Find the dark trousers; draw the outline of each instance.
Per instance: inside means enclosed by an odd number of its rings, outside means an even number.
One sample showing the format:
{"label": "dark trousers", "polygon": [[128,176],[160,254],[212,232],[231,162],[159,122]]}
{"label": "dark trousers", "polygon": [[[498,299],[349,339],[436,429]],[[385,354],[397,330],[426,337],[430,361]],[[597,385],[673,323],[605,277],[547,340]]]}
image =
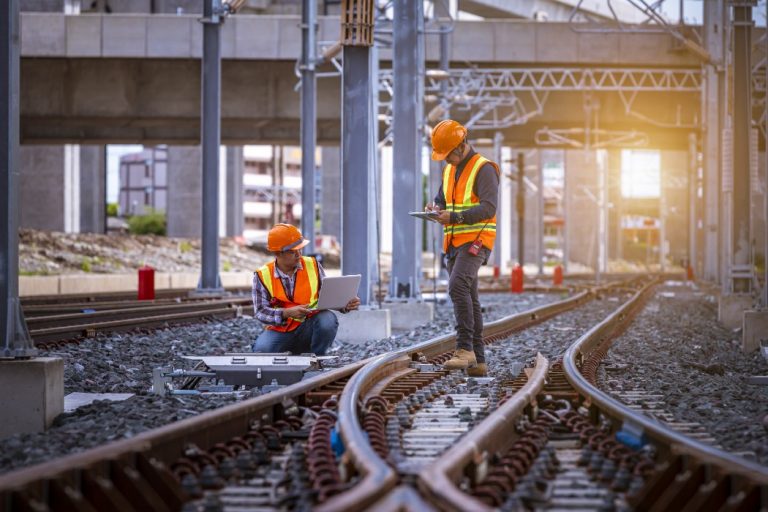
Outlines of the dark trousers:
{"label": "dark trousers", "polygon": [[487,248],[483,247],[477,256],[468,253],[470,243],[452,250],[447,261],[447,269],[449,273],[448,291],[453,303],[456,323],[457,339],[457,349],[473,350],[478,363],[485,363],[484,345],[482,341],[483,322],[481,306],[478,293],[478,272],[480,267],[487,259],[490,252]]}
{"label": "dark trousers", "polygon": [[293,354],[312,353],[319,355],[325,355],[335,338],[338,327],[338,320],[335,314],[329,310],[324,310],[301,323],[295,330],[288,332],[279,332],[265,329],[252,345],[253,352],[274,353],[289,352]]}

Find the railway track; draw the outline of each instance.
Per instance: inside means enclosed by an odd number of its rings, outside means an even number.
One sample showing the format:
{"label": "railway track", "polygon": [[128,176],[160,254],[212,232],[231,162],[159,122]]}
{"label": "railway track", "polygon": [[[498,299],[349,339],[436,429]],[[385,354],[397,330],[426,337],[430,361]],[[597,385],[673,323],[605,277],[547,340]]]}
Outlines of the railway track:
{"label": "railway track", "polygon": [[[646,284],[631,300],[581,338],[566,353],[561,363],[538,356],[532,368],[509,368],[492,379],[467,379],[462,372],[449,373],[440,368],[455,343],[452,336],[442,336],[416,346],[349,365],[269,394],[76,455],[0,476],[0,510],[235,510],[286,509],[359,510],[367,506],[379,509],[446,509],[467,510],[544,508],[548,506],[616,509],[625,505],[643,511],[665,503],[694,505],[730,500],[737,510],[759,502],[768,480],[766,469],[687,438],[629,410],[594,388],[587,379],[610,340],[629,322],[651,287]],[[485,341],[495,342],[585,303],[605,290],[582,292],[568,299],[486,324]],[[613,439],[616,432],[624,432],[625,444]],[[705,490],[709,501],[696,502]]]}
{"label": "railway track", "polygon": [[24,309],[27,325],[31,336],[36,345],[41,348],[52,348],[85,338],[94,336],[98,333],[173,325],[196,322],[206,319],[217,319],[221,320],[241,316],[243,307],[248,308],[251,304],[251,297],[242,294],[212,299],[190,299],[179,296],[148,301],[120,300],[116,297],[108,296],[102,301],[84,301],[82,295],[76,302],[69,302],[67,298],[57,304],[46,303],[25,305]]}

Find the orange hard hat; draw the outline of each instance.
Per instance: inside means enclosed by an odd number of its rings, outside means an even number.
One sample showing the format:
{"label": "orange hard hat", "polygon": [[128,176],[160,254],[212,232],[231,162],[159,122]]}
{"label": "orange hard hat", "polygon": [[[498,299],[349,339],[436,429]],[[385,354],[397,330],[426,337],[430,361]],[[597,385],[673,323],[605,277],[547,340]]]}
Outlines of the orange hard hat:
{"label": "orange hard hat", "polygon": [[431,137],[433,150],[431,160],[444,160],[450,152],[454,150],[467,137],[467,129],[462,125],[456,121],[448,119],[442,121],[436,125],[432,131]]}
{"label": "orange hard hat", "polygon": [[307,245],[309,241],[303,237],[300,231],[294,226],[289,224],[279,223],[274,226],[268,233],[268,240],[267,247],[269,251],[278,252],[292,250],[299,250]]}

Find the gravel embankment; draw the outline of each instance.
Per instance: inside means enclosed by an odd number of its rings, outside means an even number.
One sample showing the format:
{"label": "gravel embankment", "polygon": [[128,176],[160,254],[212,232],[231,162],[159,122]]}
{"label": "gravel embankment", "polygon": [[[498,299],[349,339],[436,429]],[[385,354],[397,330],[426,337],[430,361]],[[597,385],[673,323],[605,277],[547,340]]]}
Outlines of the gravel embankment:
{"label": "gravel embankment", "polygon": [[[249,316],[224,322],[176,327],[141,333],[118,334],[86,340],[79,344],[41,354],[62,357],[65,363],[65,392],[136,393],[134,397],[122,402],[99,401],[59,416],[49,432],[16,436],[0,441],[0,473],[81,451],[113,440],[132,437],[141,432],[243,399],[243,396],[176,396],[163,398],[148,394],[153,368],[171,364],[177,367],[191,364],[181,359],[181,355],[200,355],[249,350],[250,344],[262,330],[260,323]],[[433,323],[406,333],[360,345],[337,342],[332,349],[332,354],[340,356],[338,365],[425,340],[453,329],[452,307],[440,303],[436,309],[436,318]],[[488,309],[486,320],[492,320],[559,299],[558,295],[528,294],[513,296],[506,294],[483,295],[483,303]]]}
{"label": "gravel embankment", "polygon": [[[734,452],[752,452],[746,456],[768,466],[768,390],[765,386],[749,385],[746,381],[751,376],[768,374],[768,364],[759,352],[744,354],[741,350],[741,333],[727,329],[717,322],[717,298],[707,290],[691,284],[669,282],[657,287],[655,294],[624,335],[616,340],[601,368],[600,377],[601,385],[608,391],[639,389],[662,395],[667,411],[680,421],[693,421],[702,424],[724,449]],[[607,372],[605,368],[621,369]]]}

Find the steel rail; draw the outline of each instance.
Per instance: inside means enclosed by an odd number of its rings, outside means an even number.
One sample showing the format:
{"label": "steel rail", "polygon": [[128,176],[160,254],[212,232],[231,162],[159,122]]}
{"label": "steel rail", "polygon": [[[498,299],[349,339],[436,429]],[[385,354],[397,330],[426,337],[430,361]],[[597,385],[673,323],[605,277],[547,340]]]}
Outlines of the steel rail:
{"label": "steel rail", "polygon": [[66,327],[87,324],[97,324],[119,320],[126,320],[132,318],[142,319],[148,314],[155,316],[178,313],[194,312],[219,309],[223,306],[240,306],[251,303],[252,299],[243,297],[235,300],[196,301],[188,303],[161,305],[142,305],[132,308],[110,309],[86,313],[81,312],[46,316],[39,316],[28,318],[27,323],[30,330],[37,330],[58,327]]}
{"label": "steel rail", "polygon": [[175,324],[198,320],[206,317],[223,318],[233,318],[238,315],[236,308],[217,306],[212,308],[197,311],[144,317],[140,319],[134,318],[86,324],[81,324],[59,327],[30,330],[30,335],[36,343],[72,340],[81,336],[86,337],[92,336],[99,332],[112,332],[120,330],[129,330],[139,328],[155,327],[171,323]]}
{"label": "steel rail", "polygon": [[192,443],[204,451],[233,437],[247,433],[252,421],[263,421],[280,417],[287,401],[301,402],[303,395],[319,387],[347,377],[363,367],[371,359],[366,359],[312,378],[283,389],[208,412],[139,434],[135,437],[118,441],[54,460],[25,468],[0,476],[0,508],[11,500],[14,493],[27,493],[40,499],[51,494],[46,491],[54,482],[61,482],[74,488],[80,485],[84,472],[108,472],[104,462],[118,460],[138,470],[138,459],[142,456],[169,465],[184,453],[185,448]]}
{"label": "steel rail", "polygon": [[[137,299],[118,301],[108,301],[34,305],[28,305],[24,306],[25,319],[29,320],[32,317],[66,314],[82,313],[84,310],[99,311],[120,309],[125,310],[143,307],[201,303],[205,301],[211,301],[211,298],[185,298],[177,297],[149,300],[137,300]],[[224,297],[231,301],[251,300],[250,296],[243,295],[239,296]]]}
{"label": "steel rail", "polygon": [[634,411],[589,383],[581,373],[579,365],[590,353],[619,335],[631,319],[638,311],[656,284],[655,280],[645,286],[617,310],[578,339],[566,352],[563,358],[563,366],[566,378],[573,387],[585,400],[585,405],[595,406],[607,416],[617,422],[628,422],[641,427],[647,437],[661,447],[667,446],[671,453],[689,455],[704,462],[727,468],[731,472],[741,475],[762,485],[768,485],[768,467],[747,460],[738,456],[699,442],[671,429],[655,420]]}
{"label": "steel rail", "polygon": [[[414,355],[422,354],[429,358],[453,350],[455,346],[455,334],[437,337],[419,344],[376,357],[352,377],[339,398],[338,418],[339,430],[344,441],[346,452],[363,479],[348,491],[333,497],[318,507],[317,511],[352,511],[364,506],[369,506],[381,498],[397,484],[397,474],[372,448],[359,420],[358,405],[365,394],[379,379],[407,367]],[[483,335],[484,339],[508,335],[576,307],[592,299],[595,291],[584,291],[572,297],[552,304],[542,306],[495,321],[485,325]]]}
{"label": "steel rail", "polygon": [[514,432],[516,421],[528,406],[535,402],[537,395],[543,390],[549,367],[549,361],[539,353],[536,358],[535,368],[525,385],[496,410],[462,438],[460,443],[455,444],[437,460],[418,475],[418,487],[434,502],[439,503],[441,509],[483,512],[494,510],[480,501],[460,490],[457,485],[465,467],[482,459],[483,455],[492,452],[505,452],[518,436]]}

